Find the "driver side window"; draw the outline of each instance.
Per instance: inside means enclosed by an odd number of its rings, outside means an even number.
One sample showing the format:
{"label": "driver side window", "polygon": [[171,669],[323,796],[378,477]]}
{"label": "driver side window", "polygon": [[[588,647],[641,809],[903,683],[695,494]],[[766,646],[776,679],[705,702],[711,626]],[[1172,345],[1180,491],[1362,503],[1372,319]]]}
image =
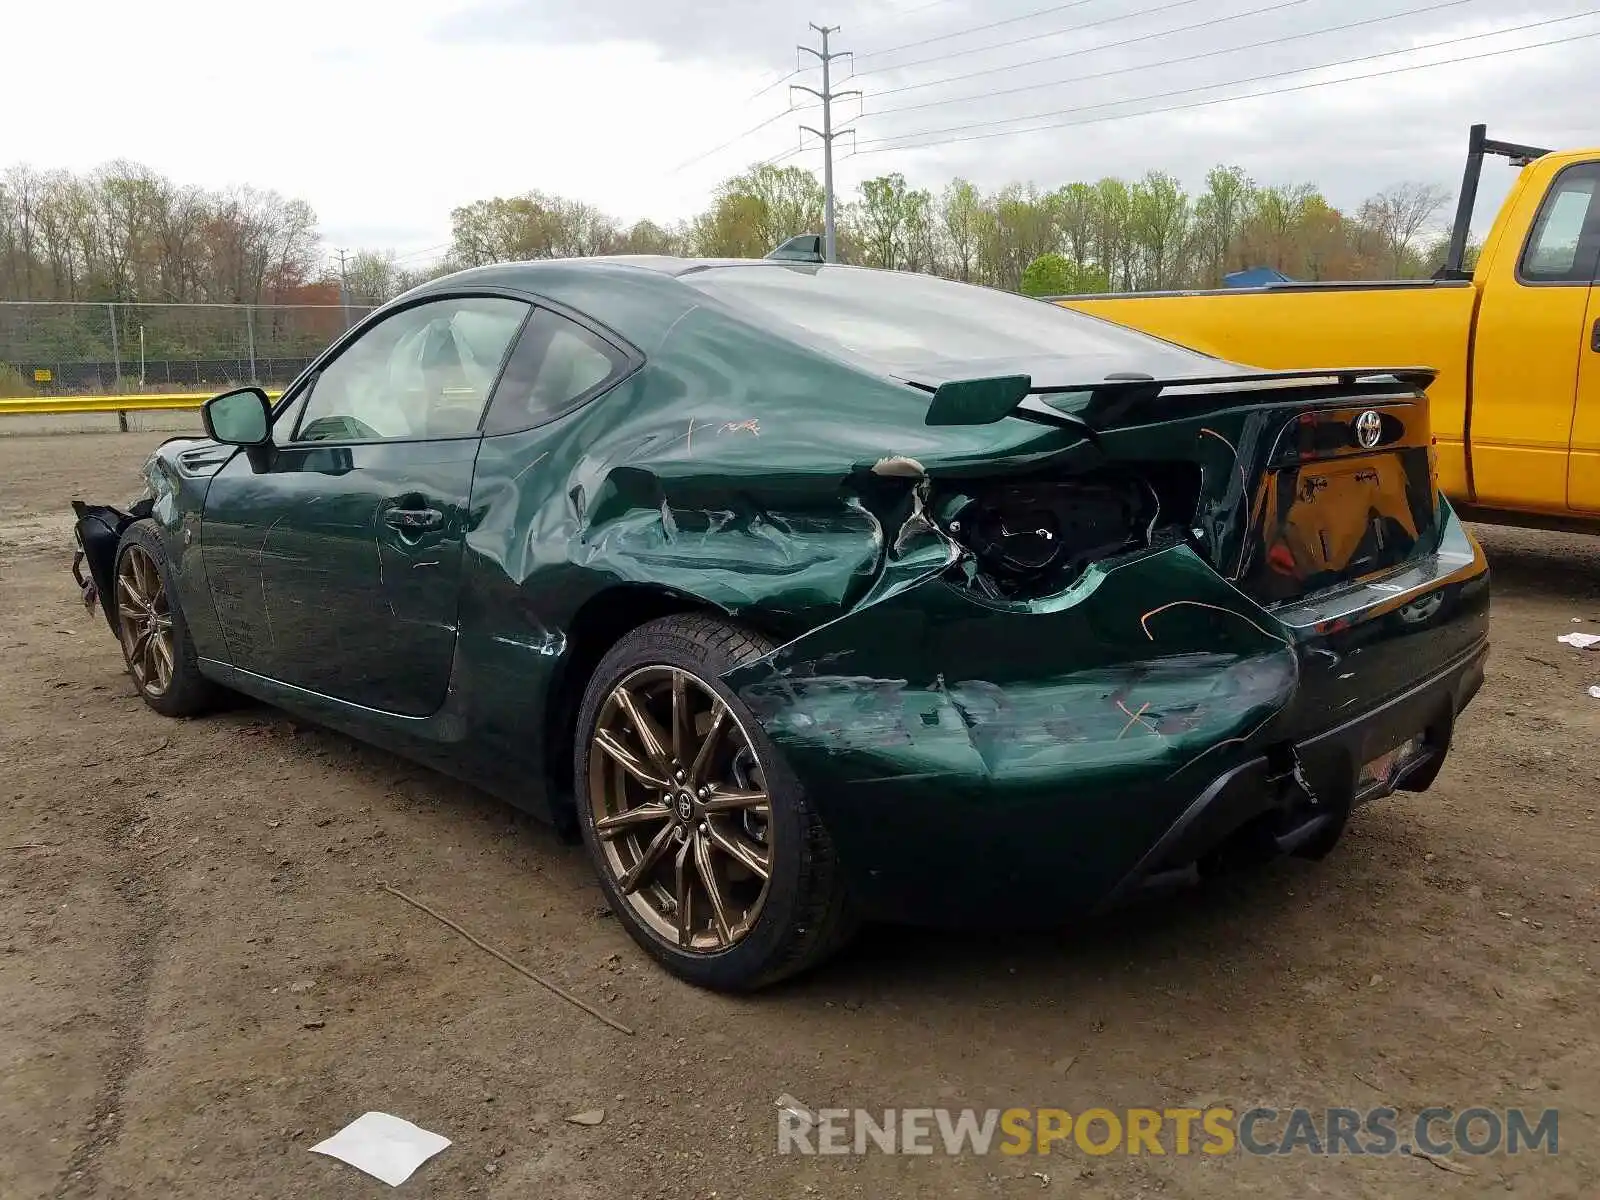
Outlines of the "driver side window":
{"label": "driver side window", "polygon": [[440,439],[474,435],[509,348],[530,309],[525,303],[498,297],[460,297],[422,303],[396,313],[365,332],[324,368],[309,386],[294,441],[342,441]]}

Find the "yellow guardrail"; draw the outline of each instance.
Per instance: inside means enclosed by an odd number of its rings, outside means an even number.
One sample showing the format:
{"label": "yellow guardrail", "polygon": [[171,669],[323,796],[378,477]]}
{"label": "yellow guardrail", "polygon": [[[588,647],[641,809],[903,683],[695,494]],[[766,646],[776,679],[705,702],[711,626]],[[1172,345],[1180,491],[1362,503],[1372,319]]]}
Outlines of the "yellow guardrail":
{"label": "yellow guardrail", "polygon": [[[77,413],[114,413],[122,416],[129,412],[165,410],[196,410],[214,394],[168,393],[164,394],[134,394],[110,396],[91,395],[26,397],[0,399],[0,415],[64,414]],[[281,392],[268,392],[269,398],[276,400]]]}

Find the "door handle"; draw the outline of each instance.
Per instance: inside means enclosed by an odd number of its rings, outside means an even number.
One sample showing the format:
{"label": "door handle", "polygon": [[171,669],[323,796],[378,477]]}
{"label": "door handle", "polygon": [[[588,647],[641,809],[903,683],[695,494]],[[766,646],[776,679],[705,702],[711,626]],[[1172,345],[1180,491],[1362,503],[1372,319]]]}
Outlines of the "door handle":
{"label": "door handle", "polygon": [[1597,319],[1592,329],[1591,338],[1591,350],[1600,354],[1600,319]]}
{"label": "door handle", "polygon": [[439,510],[428,508],[405,508],[396,507],[387,509],[382,518],[387,525],[405,534],[412,534],[440,528],[444,523],[444,516]]}

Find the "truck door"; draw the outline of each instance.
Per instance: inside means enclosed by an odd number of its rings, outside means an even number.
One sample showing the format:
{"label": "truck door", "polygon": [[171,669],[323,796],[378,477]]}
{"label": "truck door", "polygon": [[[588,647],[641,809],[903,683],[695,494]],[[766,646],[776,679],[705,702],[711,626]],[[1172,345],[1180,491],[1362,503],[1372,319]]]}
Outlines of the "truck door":
{"label": "truck door", "polygon": [[1488,266],[1474,339],[1474,382],[1471,421],[1471,455],[1475,501],[1488,506],[1561,512],[1569,508],[1568,479],[1577,431],[1573,418],[1580,385],[1580,364],[1589,368],[1589,448],[1600,452],[1600,364],[1590,365],[1593,321],[1600,315],[1591,301],[1600,250],[1600,162],[1587,161],[1561,167],[1542,195],[1531,188],[1510,201],[1500,220],[1507,229],[1531,228],[1523,243],[1502,242]]}

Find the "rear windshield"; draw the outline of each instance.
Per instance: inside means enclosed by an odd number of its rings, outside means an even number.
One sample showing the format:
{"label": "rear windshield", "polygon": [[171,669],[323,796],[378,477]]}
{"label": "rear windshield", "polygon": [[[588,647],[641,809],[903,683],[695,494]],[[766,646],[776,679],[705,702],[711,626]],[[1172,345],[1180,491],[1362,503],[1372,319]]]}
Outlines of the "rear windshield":
{"label": "rear windshield", "polygon": [[1177,348],[1170,343],[1048,303],[1001,291],[918,274],[810,264],[755,263],[702,269],[685,274],[682,281],[756,316],[777,319],[870,363],[894,370],[940,362],[1020,361],[1044,358],[1142,359],[1170,356]]}

